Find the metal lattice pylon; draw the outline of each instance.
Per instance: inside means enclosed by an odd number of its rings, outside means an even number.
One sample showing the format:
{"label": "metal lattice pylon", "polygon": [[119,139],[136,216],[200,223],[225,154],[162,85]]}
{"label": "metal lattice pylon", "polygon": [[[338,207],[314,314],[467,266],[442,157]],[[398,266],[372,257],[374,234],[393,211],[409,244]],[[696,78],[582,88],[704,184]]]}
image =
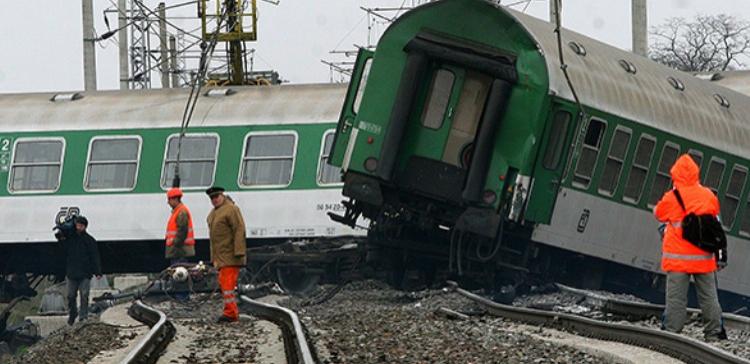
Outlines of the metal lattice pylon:
{"label": "metal lattice pylon", "polygon": [[130,89],[149,89],[151,85],[150,73],[151,65],[149,53],[150,47],[149,32],[149,22],[148,17],[143,8],[138,0],[131,0],[130,6],[132,13],[131,35],[130,56],[131,74],[130,85]]}

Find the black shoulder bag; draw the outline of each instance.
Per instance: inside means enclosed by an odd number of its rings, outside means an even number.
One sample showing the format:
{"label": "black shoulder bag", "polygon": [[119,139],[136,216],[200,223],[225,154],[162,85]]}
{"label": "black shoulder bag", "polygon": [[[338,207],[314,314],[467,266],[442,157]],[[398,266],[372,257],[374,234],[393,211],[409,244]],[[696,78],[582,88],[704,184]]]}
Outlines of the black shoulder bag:
{"label": "black shoulder bag", "polygon": [[673,192],[677,200],[681,207],[687,214],[681,222],[683,238],[704,251],[715,253],[722,249],[725,249],[727,245],[726,235],[721,224],[715,216],[711,214],[707,214],[697,215],[693,212],[687,213],[684,203],[678,190],[674,188]]}

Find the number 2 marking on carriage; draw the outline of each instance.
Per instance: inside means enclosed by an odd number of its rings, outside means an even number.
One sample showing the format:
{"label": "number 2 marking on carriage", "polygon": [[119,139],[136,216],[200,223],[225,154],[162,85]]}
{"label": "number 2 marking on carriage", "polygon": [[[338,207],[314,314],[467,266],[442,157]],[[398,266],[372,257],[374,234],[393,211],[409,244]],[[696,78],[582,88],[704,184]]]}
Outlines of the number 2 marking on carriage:
{"label": "number 2 marking on carriage", "polygon": [[0,172],[8,172],[10,164],[10,150],[11,138],[2,138],[0,141]]}

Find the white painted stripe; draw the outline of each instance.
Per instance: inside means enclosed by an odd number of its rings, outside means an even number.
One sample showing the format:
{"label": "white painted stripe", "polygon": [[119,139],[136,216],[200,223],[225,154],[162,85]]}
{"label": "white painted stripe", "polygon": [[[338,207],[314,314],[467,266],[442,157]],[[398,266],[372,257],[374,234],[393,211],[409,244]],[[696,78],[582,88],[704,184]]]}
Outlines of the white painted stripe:
{"label": "white painted stripe", "polygon": [[342,165],[342,170],[347,171],[350,164],[351,158],[358,134],[359,128],[352,128],[346,151],[344,157]]}

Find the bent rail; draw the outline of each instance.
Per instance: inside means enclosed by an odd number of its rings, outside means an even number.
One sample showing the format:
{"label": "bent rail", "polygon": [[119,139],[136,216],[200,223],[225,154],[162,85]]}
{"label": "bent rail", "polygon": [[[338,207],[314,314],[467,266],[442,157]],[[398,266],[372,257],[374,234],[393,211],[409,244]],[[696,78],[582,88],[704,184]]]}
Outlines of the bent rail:
{"label": "bent rail", "polygon": [[128,314],[135,319],[152,327],[147,334],[121,363],[126,364],[148,364],[155,363],[161,353],[166,347],[174,336],[176,331],[173,325],[168,321],[164,313],[146,305],[141,300],[137,300],[128,310]]}
{"label": "bent rail", "polygon": [[[664,305],[650,303],[634,302],[611,297],[607,297],[591,292],[559,284],[555,285],[562,291],[586,297],[587,300],[592,300],[600,303],[602,307],[605,311],[637,319],[648,317],[660,317],[665,309]],[[750,331],[750,317],[729,313],[723,313],[722,316],[724,324],[728,328],[746,331]],[[688,313],[700,313],[700,309],[688,308]]]}
{"label": "bent rail", "polygon": [[669,332],[634,326],[604,322],[568,314],[499,304],[457,287],[456,292],[479,304],[491,314],[513,320],[552,327],[560,327],[574,332],[580,335],[611,341],[616,341],[657,351],[689,363],[707,363],[724,364],[737,363],[750,364],[749,361],[697,340]]}
{"label": "bent rail", "polygon": [[241,294],[240,299],[242,304],[242,308],[253,315],[265,318],[279,325],[284,333],[285,349],[287,353],[287,359],[288,363],[308,364],[315,364],[314,358],[307,341],[300,321],[296,313],[286,308],[253,300]]}

